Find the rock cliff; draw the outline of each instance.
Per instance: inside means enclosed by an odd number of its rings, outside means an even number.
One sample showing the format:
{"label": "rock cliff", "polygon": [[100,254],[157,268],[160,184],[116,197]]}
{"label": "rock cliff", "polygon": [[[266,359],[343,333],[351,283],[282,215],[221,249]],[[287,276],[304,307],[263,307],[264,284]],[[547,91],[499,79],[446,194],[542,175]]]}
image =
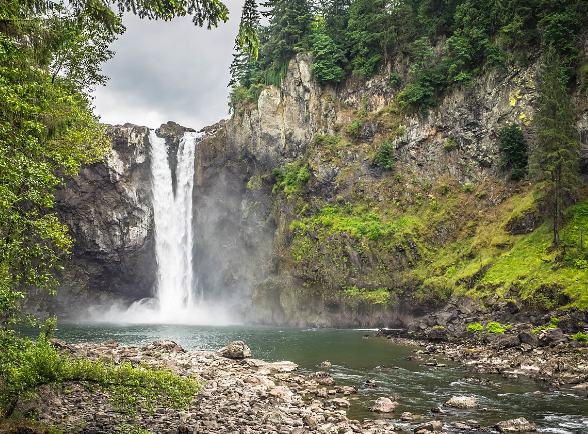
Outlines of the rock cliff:
{"label": "rock cliff", "polygon": [[55,206],[63,222],[67,224],[75,243],[70,257],[64,260],[63,269],[58,276],[60,284],[55,297],[37,296],[33,301],[40,312],[58,313],[61,318],[84,316],[87,306],[108,304],[119,302],[125,303],[150,296],[156,279],[153,216],[150,194],[150,167],[147,136],[148,128],[126,124],[109,129],[112,139],[112,152],[103,162],[83,168],[75,178],[67,180],[67,184],[57,191]]}
{"label": "rock cliff", "polygon": [[[396,91],[387,78],[390,71],[365,83],[352,78],[338,87],[320,86],[311,76],[312,58],[303,52],[293,59],[280,89],[271,86],[262,91],[257,106],[237,106],[232,118],[205,129],[205,135],[196,149],[194,202],[194,261],[198,290],[208,302],[227,305],[238,316],[250,322],[307,326],[395,326],[446,302],[456,287],[472,290],[491,265],[482,255],[512,247],[511,235],[533,231],[542,221],[532,209],[518,210],[520,198],[528,194],[528,184],[509,182],[508,174],[499,164],[498,133],[508,123],[518,123],[532,147],[537,58],[524,68],[512,65],[483,74],[467,87],[452,89],[430,113],[407,113],[395,104]],[[105,163],[86,168],[58,194],[59,209],[77,241],[72,258],[65,265],[58,303],[74,300],[81,305],[113,299],[131,301],[151,295],[155,278],[152,213],[150,208],[147,139],[147,128],[128,125],[113,128],[113,152]],[[583,156],[588,151],[588,111],[577,97],[578,121]],[[389,172],[374,162],[383,143],[393,143],[395,168]],[[172,146],[185,129],[172,123],[159,129]],[[479,257],[479,265],[455,275],[457,265]],[[483,226],[499,231],[503,241],[482,238]],[[406,79],[406,66],[401,58],[389,66]],[[498,300],[481,298],[488,306]],[[451,245],[453,257],[442,250]]]}

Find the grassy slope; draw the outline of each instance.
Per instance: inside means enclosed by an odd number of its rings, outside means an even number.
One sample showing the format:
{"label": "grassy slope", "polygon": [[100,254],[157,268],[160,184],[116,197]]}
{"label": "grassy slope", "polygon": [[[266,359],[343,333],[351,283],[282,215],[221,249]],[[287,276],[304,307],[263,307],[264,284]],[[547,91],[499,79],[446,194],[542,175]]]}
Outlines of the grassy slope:
{"label": "grassy slope", "polygon": [[[539,199],[537,191],[526,182],[515,184],[498,179],[476,185],[460,184],[451,178],[439,179],[435,185],[415,178],[407,168],[397,167],[380,177],[366,180],[356,162],[365,159],[373,161],[383,140],[393,140],[399,132],[401,116],[393,105],[375,113],[356,113],[364,124],[375,118],[380,127],[378,134],[366,144],[348,127],[333,137],[318,135],[306,156],[293,166],[297,170],[305,166],[316,175],[319,163],[342,168],[332,187],[337,194],[329,200],[308,192],[313,189],[313,181],[278,185],[274,191],[290,204],[298,215],[289,228],[291,239],[290,258],[285,258],[291,268],[311,286],[345,291],[350,298],[372,299],[379,304],[383,303],[382,291],[410,296],[427,305],[443,302],[452,294],[467,295],[486,303],[504,299],[521,300],[530,307],[543,308],[571,305],[588,309],[588,253],[582,249],[584,235],[581,228],[588,228],[588,200],[568,209],[567,226],[561,231],[565,249],[552,249],[550,222],[546,221],[532,232],[525,235],[512,235],[508,228],[528,215],[539,215]],[[347,162],[345,156],[349,151],[361,156]]]}

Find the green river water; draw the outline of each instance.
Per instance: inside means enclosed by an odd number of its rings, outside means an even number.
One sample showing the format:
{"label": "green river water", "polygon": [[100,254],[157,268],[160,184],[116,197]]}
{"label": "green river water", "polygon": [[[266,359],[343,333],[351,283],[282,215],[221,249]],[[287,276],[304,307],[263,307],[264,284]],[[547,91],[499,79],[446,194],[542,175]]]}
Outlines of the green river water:
{"label": "green river water", "polygon": [[[360,392],[352,397],[348,417],[356,419],[376,416],[367,409],[380,396],[400,395],[400,404],[390,418],[397,418],[405,411],[430,418],[430,409],[441,405],[452,396],[464,394],[476,396],[482,410],[450,410],[437,418],[445,421],[476,420],[484,426],[489,426],[499,421],[523,416],[537,425],[540,432],[564,434],[588,434],[588,392],[570,389],[552,390],[542,384],[525,379],[506,380],[496,374],[482,376],[500,384],[500,389],[467,384],[459,380],[464,377],[481,376],[464,370],[450,361],[439,360],[449,366],[442,368],[422,367],[421,362],[405,360],[415,349],[397,345],[383,338],[364,338],[365,334],[375,335],[374,331],[356,330],[300,329],[236,326],[192,326],[152,324],[144,325],[101,324],[60,324],[55,336],[71,343],[87,341],[96,342],[113,339],[122,344],[144,345],[158,339],[172,339],[186,349],[215,351],[233,340],[242,340],[251,348],[254,358],[270,361],[288,360],[297,363],[302,374],[318,371],[316,365],[327,359],[334,365],[329,371],[339,384],[356,386]],[[361,387],[368,378],[376,381],[378,387],[374,389]],[[397,369],[385,368],[381,366],[393,366]]]}

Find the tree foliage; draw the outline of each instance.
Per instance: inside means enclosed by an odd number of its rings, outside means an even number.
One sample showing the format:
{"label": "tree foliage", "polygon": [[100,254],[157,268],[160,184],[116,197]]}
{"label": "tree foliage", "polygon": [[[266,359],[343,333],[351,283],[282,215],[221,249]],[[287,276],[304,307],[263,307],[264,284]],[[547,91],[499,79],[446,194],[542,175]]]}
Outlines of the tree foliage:
{"label": "tree foliage", "polygon": [[[233,88],[232,104],[251,93],[246,90],[261,83],[279,85],[291,57],[299,50],[311,50],[315,61],[314,75],[321,82],[339,83],[352,73],[367,79],[387,66],[392,66],[391,59],[409,56],[411,65],[408,80],[403,80],[405,88],[401,90],[399,101],[405,108],[425,110],[437,103],[438,97],[450,86],[466,85],[484,70],[501,65],[504,59],[519,59],[521,52],[551,45],[558,51],[569,78],[573,78],[578,60],[576,40],[588,11],[588,2],[581,0],[315,0],[286,2],[282,0],[264,2],[269,19],[269,24],[257,26],[260,48],[258,62],[242,61],[230,84]],[[427,63],[415,56],[424,45],[431,53]],[[308,23],[313,21],[325,24],[308,28]],[[238,56],[248,52],[240,48]]]}
{"label": "tree foliage", "polygon": [[502,155],[500,166],[511,170],[511,180],[519,180],[525,177],[528,169],[528,162],[527,145],[522,131],[518,125],[511,124],[502,128],[499,132],[499,144]]}
{"label": "tree foliage", "polygon": [[561,65],[560,57],[555,48],[550,47],[545,56],[545,61],[540,71],[539,93],[534,121],[537,132],[537,143],[532,155],[532,170],[535,178],[542,186],[546,209],[551,215],[553,219],[553,244],[560,245],[559,232],[562,226],[563,211],[565,206],[573,200],[575,191],[579,183],[579,159],[578,155],[579,145],[577,134],[574,124],[574,111],[572,102],[566,86],[568,79]]}

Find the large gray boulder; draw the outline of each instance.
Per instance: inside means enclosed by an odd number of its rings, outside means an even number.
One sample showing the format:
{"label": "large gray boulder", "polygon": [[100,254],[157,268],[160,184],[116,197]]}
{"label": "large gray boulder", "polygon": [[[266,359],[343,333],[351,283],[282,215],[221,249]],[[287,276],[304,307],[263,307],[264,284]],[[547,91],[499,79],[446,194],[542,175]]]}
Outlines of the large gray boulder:
{"label": "large gray boulder", "polygon": [[443,405],[450,407],[462,409],[478,408],[478,404],[477,399],[473,396],[453,396]]}
{"label": "large gray boulder", "polygon": [[220,349],[217,353],[222,356],[231,359],[242,359],[246,358],[251,357],[251,351],[249,347],[242,341],[233,341],[226,346]]}
{"label": "large gray boulder", "polygon": [[391,400],[391,399],[383,397],[379,397],[371,408],[371,412],[387,413],[394,412],[396,407],[398,403]]}
{"label": "large gray boulder", "polygon": [[497,423],[494,428],[496,428],[499,432],[504,433],[512,433],[527,432],[536,431],[536,425],[528,421],[523,417],[520,418],[504,421]]}

